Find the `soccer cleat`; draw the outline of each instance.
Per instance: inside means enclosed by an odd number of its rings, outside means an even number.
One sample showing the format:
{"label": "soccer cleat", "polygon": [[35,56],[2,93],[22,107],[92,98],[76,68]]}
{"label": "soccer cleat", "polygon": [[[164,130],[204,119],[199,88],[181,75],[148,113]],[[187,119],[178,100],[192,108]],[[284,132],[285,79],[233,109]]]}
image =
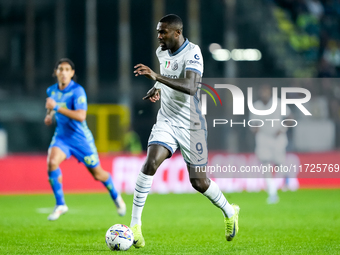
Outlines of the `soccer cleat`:
{"label": "soccer cleat", "polygon": [[51,221],[57,220],[60,216],[61,215],[67,212],[68,210],[68,209],[67,205],[56,205],[53,212],[49,215],[47,219]]}
{"label": "soccer cleat", "polygon": [[225,217],[224,221],[225,223],[225,230],[226,240],[228,241],[232,241],[238,231],[238,218],[240,209],[238,205],[233,204],[232,207],[234,208],[235,212],[235,213],[231,218]]}
{"label": "soccer cleat", "polygon": [[125,203],[122,198],[120,194],[119,194],[115,201],[114,202],[117,208],[117,212],[120,216],[124,216],[126,213],[126,207]]}
{"label": "soccer cleat", "polygon": [[141,231],[141,225],[135,224],[132,228],[131,226],[132,233],[133,231],[134,239],[133,244],[135,248],[141,248],[145,246],[145,241]]}
{"label": "soccer cleat", "polygon": [[278,195],[272,195],[268,197],[267,200],[267,204],[275,204],[279,202],[279,198]]}

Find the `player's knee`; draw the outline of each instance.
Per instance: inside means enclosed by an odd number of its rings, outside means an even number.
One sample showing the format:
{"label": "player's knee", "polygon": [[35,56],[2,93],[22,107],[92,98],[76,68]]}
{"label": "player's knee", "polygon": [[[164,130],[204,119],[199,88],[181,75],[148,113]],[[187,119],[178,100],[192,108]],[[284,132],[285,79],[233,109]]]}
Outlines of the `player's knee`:
{"label": "player's knee", "polygon": [[100,174],[96,173],[94,173],[92,174],[94,179],[97,181],[101,181],[101,179],[102,179]]}
{"label": "player's knee", "polygon": [[93,177],[96,181],[100,181],[103,182],[107,180],[108,179],[108,175],[102,172],[95,172],[94,174],[93,172]]}
{"label": "player's knee", "polygon": [[147,175],[154,175],[158,167],[157,161],[155,159],[151,159],[146,161],[143,167],[142,172]]}
{"label": "player's knee", "polygon": [[207,179],[203,178],[190,178],[190,180],[192,187],[196,190],[201,193],[203,193],[208,189],[209,185],[207,181]]}
{"label": "player's knee", "polygon": [[97,174],[93,175],[93,176],[96,181],[103,181],[101,182],[105,181],[103,177],[101,176],[103,175]]}
{"label": "player's knee", "polygon": [[51,171],[57,169],[59,167],[59,163],[58,160],[57,160],[54,158],[49,158],[48,161],[48,170]]}
{"label": "player's knee", "polygon": [[102,182],[107,180],[109,177],[109,173],[105,171],[100,167],[95,167],[97,168],[88,168],[90,171],[93,177],[96,181],[102,181]]}

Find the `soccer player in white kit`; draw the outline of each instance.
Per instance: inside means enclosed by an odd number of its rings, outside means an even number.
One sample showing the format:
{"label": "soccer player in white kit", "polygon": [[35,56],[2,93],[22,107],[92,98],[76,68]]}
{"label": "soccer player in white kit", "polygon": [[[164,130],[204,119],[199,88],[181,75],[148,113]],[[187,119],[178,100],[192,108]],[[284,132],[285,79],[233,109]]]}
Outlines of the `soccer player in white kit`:
{"label": "soccer player in white kit", "polygon": [[[221,209],[225,218],[225,232],[227,241],[232,241],[238,230],[238,221],[239,207],[235,205],[230,205],[215,182],[206,177],[202,170],[207,163],[208,156],[206,140],[206,124],[205,119],[201,113],[198,94],[198,86],[203,74],[203,59],[199,46],[189,42],[182,34],[183,25],[182,20],[177,15],[172,14],[162,17],[157,26],[158,39],[160,44],[156,51],[160,64],[161,75],[156,73],[148,67],[142,64],[135,65],[135,76],[143,75],[156,82],[143,99],[148,99],[154,103],[161,98],[161,107],[157,116],[157,122],[152,129],[148,143],[147,158],[137,178],[134,196],[131,222],[130,226],[134,234],[134,246],[138,248],[146,246],[141,230],[141,219],[142,211],[153,181],[153,177],[161,163],[168,158],[179,148],[187,165],[190,176],[190,181],[194,189],[206,196],[214,205]],[[201,172],[194,175],[196,166],[200,166]]]}
{"label": "soccer player in white kit", "polygon": [[[281,115],[281,101],[278,97],[277,102],[277,109],[271,114],[262,116],[251,114],[249,119],[261,119],[265,124],[261,127],[251,129],[255,134],[255,153],[257,157],[262,164],[275,165],[279,166],[285,164],[286,156],[286,148],[288,143],[287,134],[286,135],[287,128],[281,125],[281,121],[291,114],[290,108],[286,105],[286,117]],[[270,85],[262,85],[260,88],[260,99],[254,103],[254,108],[258,110],[267,110],[271,108],[272,104],[271,91],[272,89]],[[272,173],[267,173],[265,177],[268,195],[267,202],[269,204],[276,204],[279,200],[278,194],[277,192],[278,188]],[[265,121],[268,120],[276,120],[274,121]]]}

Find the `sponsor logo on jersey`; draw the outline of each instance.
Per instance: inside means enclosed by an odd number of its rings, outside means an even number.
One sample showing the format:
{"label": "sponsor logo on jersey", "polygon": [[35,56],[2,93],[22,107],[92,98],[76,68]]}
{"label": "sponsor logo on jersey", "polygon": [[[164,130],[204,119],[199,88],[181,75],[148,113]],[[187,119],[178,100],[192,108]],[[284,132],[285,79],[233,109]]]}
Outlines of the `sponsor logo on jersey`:
{"label": "sponsor logo on jersey", "polygon": [[172,70],[175,71],[178,69],[178,64],[176,59],[175,62],[172,62],[171,67]]}
{"label": "sponsor logo on jersey", "polygon": [[67,107],[67,106],[66,102],[57,102],[57,105],[63,108],[69,109]]}
{"label": "sponsor logo on jersey", "polygon": [[176,75],[172,75],[164,74],[160,74],[163,76],[174,79],[177,79],[179,77]]}
{"label": "sponsor logo on jersey", "polygon": [[196,60],[199,60],[200,58],[198,54],[195,54],[194,57]]}
{"label": "sponsor logo on jersey", "polygon": [[73,92],[69,92],[64,94],[64,98],[67,97],[69,97],[73,95]]}
{"label": "sponsor logo on jersey", "polygon": [[188,60],[187,63],[190,64],[197,64],[202,66],[202,63],[200,61],[194,60]]}
{"label": "sponsor logo on jersey", "polygon": [[78,104],[81,104],[86,103],[86,99],[85,96],[80,96],[78,99]]}

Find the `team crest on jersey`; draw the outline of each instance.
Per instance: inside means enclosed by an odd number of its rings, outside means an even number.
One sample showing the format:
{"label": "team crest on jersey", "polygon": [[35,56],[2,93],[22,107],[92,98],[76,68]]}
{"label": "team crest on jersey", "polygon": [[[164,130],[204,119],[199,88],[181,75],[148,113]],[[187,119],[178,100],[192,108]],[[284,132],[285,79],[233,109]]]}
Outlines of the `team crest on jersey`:
{"label": "team crest on jersey", "polygon": [[178,64],[176,59],[175,62],[172,62],[171,67],[172,70],[175,71],[178,69]]}
{"label": "team crest on jersey", "polygon": [[86,98],[84,96],[80,96],[78,99],[78,104],[81,104],[86,102]]}

